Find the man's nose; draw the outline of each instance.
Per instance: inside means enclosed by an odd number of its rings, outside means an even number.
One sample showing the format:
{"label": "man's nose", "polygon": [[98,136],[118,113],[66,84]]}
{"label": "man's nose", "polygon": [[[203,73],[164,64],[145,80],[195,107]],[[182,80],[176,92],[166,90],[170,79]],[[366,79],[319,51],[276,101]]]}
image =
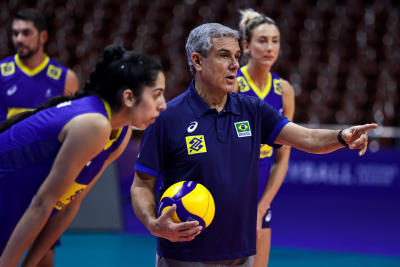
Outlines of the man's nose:
{"label": "man's nose", "polygon": [[17,42],[21,42],[23,40],[23,36],[22,33],[18,33],[16,36],[16,40]]}
{"label": "man's nose", "polygon": [[236,70],[239,69],[240,66],[239,63],[238,59],[235,58],[232,62],[230,66],[230,69]]}

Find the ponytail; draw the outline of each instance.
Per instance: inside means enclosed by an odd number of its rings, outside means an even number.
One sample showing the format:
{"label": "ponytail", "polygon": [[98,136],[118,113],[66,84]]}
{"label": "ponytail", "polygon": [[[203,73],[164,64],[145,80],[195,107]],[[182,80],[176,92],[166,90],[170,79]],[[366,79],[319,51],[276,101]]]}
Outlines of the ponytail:
{"label": "ponytail", "polygon": [[240,56],[239,62],[241,66],[247,65],[251,55],[246,54],[243,50],[242,43],[245,39],[250,44],[253,33],[253,31],[256,27],[265,23],[276,26],[279,32],[279,29],[275,21],[270,18],[251,9],[244,10],[240,10],[241,18],[239,25],[240,40],[239,44],[240,48],[243,52],[241,58]]}
{"label": "ponytail", "polygon": [[64,102],[78,99],[86,96],[93,95],[103,99],[107,101],[114,112],[118,112],[122,108],[122,103],[121,99],[123,91],[130,89],[137,100],[136,105],[140,102],[143,86],[153,86],[157,79],[159,72],[162,72],[162,68],[153,58],[128,51],[117,45],[110,45],[104,50],[103,55],[96,65],[83,89],[78,91],[74,95],[64,96],[58,96],[51,99],[43,105],[32,111],[28,111],[17,114],[6,120],[0,124],[0,133],[5,131],[15,124],[44,109],[52,107]]}
{"label": "ponytail", "polygon": [[96,86],[99,82],[104,76],[107,68],[113,60],[118,59],[116,60],[121,59],[125,51],[126,50],[121,47],[116,45],[111,45],[106,48],[103,53],[103,57],[98,61],[95,68],[91,73],[89,77],[89,79],[86,83],[83,89],[83,90],[90,91],[95,91]]}
{"label": "ponytail", "polygon": [[251,9],[247,9],[246,10],[242,10],[238,11],[240,12],[242,16],[241,20],[239,24],[239,30],[241,37],[241,41],[245,40],[250,43],[253,29],[262,24],[266,23],[272,25],[274,25],[279,29],[275,21],[272,19]]}

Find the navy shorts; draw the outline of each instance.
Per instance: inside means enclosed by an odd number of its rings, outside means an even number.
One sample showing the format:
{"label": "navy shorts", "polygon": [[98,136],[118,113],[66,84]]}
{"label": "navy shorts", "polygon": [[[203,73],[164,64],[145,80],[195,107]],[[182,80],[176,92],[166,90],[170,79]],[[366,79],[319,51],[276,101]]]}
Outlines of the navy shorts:
{"label": "navy shorts", "polygon": [[272,215],[271,214],[271,209],[272,208],[268,207],[267,211],[263,217],[262,225],[262,229],[267,229],[271,228],[271,223],[270,225]]}
{"label": "navy shorts", "polygon": [[180,261],[166,258],[162,257],[157,254],[156,257],[156,267],[172,267],[170,266],[177,267],[223,267],[228,266],[245,267],[249,267],[253,266],[254,259],[253,256],[246,257],[246,258],[226,260],[220,261],[210,261],[200,262]]}

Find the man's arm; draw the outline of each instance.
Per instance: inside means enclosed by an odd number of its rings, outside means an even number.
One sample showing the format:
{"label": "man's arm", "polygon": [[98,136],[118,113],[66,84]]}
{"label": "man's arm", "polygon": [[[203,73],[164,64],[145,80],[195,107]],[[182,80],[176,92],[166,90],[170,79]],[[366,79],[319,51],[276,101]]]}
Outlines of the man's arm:
{"label": "man's arm", "polygon": [[172,222],[171,216],[176,212],[176,205],[173,205],[168,211],[163,213],[158,219],[153,191],[157,178],[143,172],[136,171],[131,190],[132,205],[135,213],[138,218],[153,235],[167,239],[173,242],[181,242],[193,240],[201,231],[202,228],[197,221],[177,223]]}
{"label": "man's arm", "polygon": [[74,95],[77,90],[78,92],[79,87],[79,83],[76,75],[72,70],[68,69],[66,76],[64,94],[64,96],[73,95]]}
{"label": "man's arm", "polygon": [[[320,154],[328,153],[344,147],[338,140],[337,138],[339,131],[337,130],[309,129],[290,122],[285,125],[277,137],[275,143],[294,147],[309,153]],[[355,126],[342,130],[342,139],[348,144],[350,149],[360,149],[359,155],[361,156],[365,154],[367,148],[368,140],[367,131],[379,127],[375,124],[368,124],[360,126]]]}

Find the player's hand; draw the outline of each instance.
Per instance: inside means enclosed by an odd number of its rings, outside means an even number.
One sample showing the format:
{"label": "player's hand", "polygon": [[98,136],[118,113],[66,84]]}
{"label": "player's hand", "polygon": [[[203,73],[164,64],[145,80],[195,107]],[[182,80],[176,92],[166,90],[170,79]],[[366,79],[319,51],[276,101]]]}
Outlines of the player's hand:
{"label": "player's hand", "polygon": [[358,126],[354,126],[350,128],[346,129],[342,131],[342,139],[348,144],[350,149],[361,149],[360,153],[359,151],[359,156],[360,156],[364,155],[367,149],[368,142],[368,138],[367,133],[370,130],[375,129],[379,126],[376,124],[364,124],[366,125]]}
{"label": "player's hand", "polygon": [[259,212],[257,212],[257,239],[260,239],[261,238],[262,228],[262,223],[263,219],[265,212],[264,213],[264,214],[263,214]]}
{"label": "player's hand", "polygon": [[157,219],[153,221],[149,227],[149,231],[154,235],[158,237],[164,238],[170,241],[175,242],[179,242],[190,241],[194,239],[201,232],[202,228],[198,221],[194,221],[178,223],[174,223],[171,218],[176,210],[176,206],[175,204]]}

